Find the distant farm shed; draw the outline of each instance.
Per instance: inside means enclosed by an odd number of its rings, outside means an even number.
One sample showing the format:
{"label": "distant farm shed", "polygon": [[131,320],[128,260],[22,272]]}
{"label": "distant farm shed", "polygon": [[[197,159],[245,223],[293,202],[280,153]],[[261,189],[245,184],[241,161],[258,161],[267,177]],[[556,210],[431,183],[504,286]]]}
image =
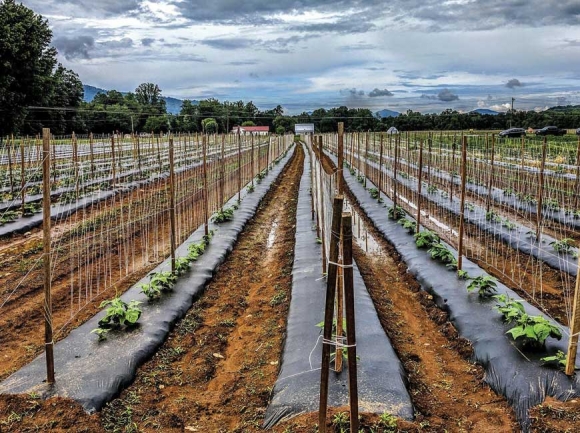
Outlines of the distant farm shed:
{"label": "distant farm shed", "polygon": [[314,124],[295,124],[295,134],[301,134],[314,133]]}
{"label": "distant farm shed", "polygon": [[391,127],[387,130],[387,134],[399,134],[399,131],[393,126]]}

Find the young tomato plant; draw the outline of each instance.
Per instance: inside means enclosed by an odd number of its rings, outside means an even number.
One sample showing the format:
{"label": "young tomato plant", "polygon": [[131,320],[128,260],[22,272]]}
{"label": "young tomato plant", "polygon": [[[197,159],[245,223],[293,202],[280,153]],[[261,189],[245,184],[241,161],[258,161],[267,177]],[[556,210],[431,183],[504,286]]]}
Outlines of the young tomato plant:
{"label": "young tomato plant", "polygon": [[507,294],[502,294],[498,295],[494,295],[493,298],[499,303],[493,308],[502,314],[505,323],[511,323],[517,320],[521,315],[525,313],[525,310],[522,302],[509,297]]}
{"label": "young tomato plant", "polygon": [[100,341],[105,339],[108,331],[111,329],[118,329],[131,327],[136,324],[140,317],[142,312],[137,306],[141,303],[133,300],[128,303],[117,297],[110,300],[105,300],[100,304],[100,308],[108,307],[105,315],[98,323],[99,327],[90,332],[98,335]]}
{"label": "young tomato plant", "polygon": [[542,316],[531,316],[526,313],[522,313],[516,320],[516,326],[506,332],[516,340],[522,337],[524,346],[536,350],[540,350],[544,348],[546,339],[550,337],[560,340],[562,336],[561,330]]}
{"label": "young tomato plant", "polygon": [[374,188],[369,188],[368,191],[372,198],[374,199],[378,199],[380,194],[378,189],[373,187]]}
{"label": "young tomato plant", "polygon": [[405,213],[401,206],[396,206],[396,210],[395,207],[389,207],[388,211],[388,215],[390,219],[393,219],[398,220],[401,218],[405,217]]}
{"label": "young tomato plant", "polygon": [[446,246],[440,243],[434,243],[428,251],[432,258],[440,261],[445,264],[449,267],[453,269],[457,269],[457,261],[450,250],[448,250]]}
{"label": "young tomato plant", "polygon": [[551,366],[554,366],[562,370],[565,370],[567,365],[566,355],[563,351],[559,350],[558,351],[555,355],[544,357],[539,359],[541,360],[543,364]]}
{"label": "young tomato plant", "polygon": [[402,225],[407,231],[410,235],[416,232],[416,222],[408,219],[406,218],[402,218],[398,220],[398,223]]}
{"label": "young tomato plant", "polygon": [[231,206],[230,208],[220,209],[212,219],[213,222],[217,224],[223,223],[229,221],[233,220],[234,210]]}
{"label": "young tomato plant", "polygon": [[477,290],[479,298],[486,298],[492,296],[497,290],[497,285],[495,279],[489,276],[479,276],[472,279],[471,283],[467,287],[467,291],[470,292]]}
{"label": "young tomato plant", "polygon": [[171,272],[166,271],[164,272],[154,273],[150,274],[150,283],[141,285],[142,292],[151,300],[155,299],[161,296],[161,292],[167,292],[171,290],[177,280],[177,276]]}
{"label": "young tomato plant", "polygon": [[185,273],[186,271],[190,269],[191,263],[191,262],[188,257],[177,257],[175,261],[175,274],[177,275],[181,275]]}
{"label": "young tomato plant", "polygon": [[428,230],[424,230],[414,235],[415,240],[417,248],[429,248],[433,245],[440,242],[440,238],[437,234],[433,232]]}
{"label": "young tomato plant", "polygon": [[565,238],[558,241],[551,242],[550,244],[553,248],[556,251],[560,253],[570,254],[571,253],[574,246],[574,240],[570,238]]}

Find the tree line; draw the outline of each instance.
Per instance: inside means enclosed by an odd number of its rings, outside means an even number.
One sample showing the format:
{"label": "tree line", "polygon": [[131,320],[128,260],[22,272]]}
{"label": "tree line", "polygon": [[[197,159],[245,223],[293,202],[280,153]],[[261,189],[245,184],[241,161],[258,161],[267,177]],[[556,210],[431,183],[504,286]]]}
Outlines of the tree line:
{"label": "tree line", "polygon": [[83,85],[77,74],[58,63],[56,50],[51,46],[52,33],[46,20],[28,8],[11,0],[2,0],[0,4],[0,118],[0,138],[9,134],[32,135],[39,133],[43,127],[49,127],[54,134],[86,133],[193,132],[225,132],[238,125],[268,126],[271,132],[280,134],[293,131],[295,123],[313,123],[317,132],[336,132],[338,122],[344,122],[346,131],[387,131],[392,125],[401,131],[412,130],[467,130],[504,129],[509,127],[540,128],[549,124],[568,129],[580,127],[580,106],[555,107],[541,112],[527,111],[511,111],[494,115],[463,113],[448,109],[439,114],[424,114],[410,110],[396,117],[378,118],[368,109],[341,107],[326,109],[321,108],[296,115],[285,115],[281,105],[261,111],[252,101],[222,101],[212,98],[196,102],[184,99],[179,115],[168,114],[161,88],[155,83],[142,83],[133,92],[125,93],[113,90],[97,94],[91,102],[83,102]]}

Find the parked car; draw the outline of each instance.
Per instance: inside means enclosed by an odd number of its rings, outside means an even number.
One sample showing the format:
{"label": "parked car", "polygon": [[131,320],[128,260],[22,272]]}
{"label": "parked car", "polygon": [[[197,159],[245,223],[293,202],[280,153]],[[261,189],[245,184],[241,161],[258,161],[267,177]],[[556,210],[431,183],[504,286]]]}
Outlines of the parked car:
{"label": "parked car", "polygon": [[499,132],[499,137],[521,137],[526,135],[526,130],[523,128],[512,128]]}
{"label": "parked car", "polygon": [[575,133],[577,134],[575,135],[580,135],[580,128],[577,128]]}
{"label": "parked car", "polygon": [[550,135],[561,136],[565,135],[567,131],[565,129],[561,129],[555,126],[547,126],[543,128],[535,131],[535,134],[539,136],[546,136]]}

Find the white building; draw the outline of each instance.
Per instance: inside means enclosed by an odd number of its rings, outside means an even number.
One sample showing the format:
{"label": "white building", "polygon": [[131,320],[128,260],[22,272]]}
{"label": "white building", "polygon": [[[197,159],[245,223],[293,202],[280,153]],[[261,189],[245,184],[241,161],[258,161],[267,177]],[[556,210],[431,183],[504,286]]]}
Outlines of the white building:
{"label": "white building", "polygon": [[314,124],[295,124],[295,133],[296,135],[303,134],[314,133]]}

